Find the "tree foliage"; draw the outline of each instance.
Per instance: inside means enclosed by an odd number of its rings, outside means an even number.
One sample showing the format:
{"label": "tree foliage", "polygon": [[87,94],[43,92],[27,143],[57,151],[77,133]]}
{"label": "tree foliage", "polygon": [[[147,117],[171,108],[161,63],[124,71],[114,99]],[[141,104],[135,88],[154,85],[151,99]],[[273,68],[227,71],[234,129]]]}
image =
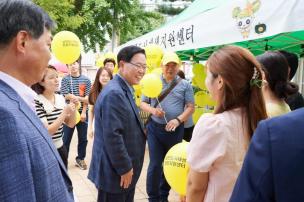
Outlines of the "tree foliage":
{"label": "tree foliage", "polygon": [[138,37],[151,31],[159,27],[164,23],[165,19],[163,15],[157,12],[147,12],[141,7],[139,5],[138,1],[134,1],[134,5],[133,9],[128,10],[127,15],[123,16],[119,19],[120,23],[117,28],[120,28],[120,43],[124,43],[128,41]]}
{"label": "tree foliage", "polygon": [[[165,0],[163,1],[168,1],[173,2],[178,1],[180,0]],[[184,1],[193,2],[195,0],[181,0]]]}
{"label": "tree foliage", "polygon": [[69,0],[51,0],[53,1],[47,0],[33,0],[33,2],[40,6],[47,11],[52,18],[52,19],[56,21],[58,28],[59,31],[64,30],[71,30],[75,29],[81,25],[84,21],[83,17],[78,14],[75,14],[74,9],[73,1]]}
{"label": "tree foliage", "polygon": [[[171,4],[165,4],[159,5],[157,10],[161,13],[166,15],[170,15],[171,16],[176,15],[180,13],[187,7],[186,5],[183,7],[174,7],[173,4],[174,2],[179,1],[181,0],[163,0],[166,2],[171,2]],[[181,1],[188,2],[192,2],[195,0],[183,0]]]}
{"label": "tree foliage", "polygon": [[158,5],[158,11],[161,13],[169,15],[176,15],[182,12],[185,8],[186,7],[182,8],[178,7],[179,8],[175,8],[171,6],[164,5],[160,5],[159,7]]}
{"label": "tree foliage", "polygon": [[98,45],[101,50],[107,42],[106,38],[107,35],[111,37],[114,29],[120,39],[121,44],[125,42],[153,30],[164,22],[164,18],[161,14],[154,12],[146,12],[141,8],[138,0],[51,0],[32,0],[37,4],[44,8],[56,22],[58,27],[56,31],[67,30],[71,31],[77,34],[84,46],[85,51],[91,49],[96,50],[96,45]]}

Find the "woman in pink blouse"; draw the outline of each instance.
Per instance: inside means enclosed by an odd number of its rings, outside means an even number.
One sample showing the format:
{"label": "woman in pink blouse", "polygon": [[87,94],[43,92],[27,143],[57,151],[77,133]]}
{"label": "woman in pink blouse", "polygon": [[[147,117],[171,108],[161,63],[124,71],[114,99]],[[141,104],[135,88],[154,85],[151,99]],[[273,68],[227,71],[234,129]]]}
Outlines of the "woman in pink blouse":
{"label": "woman in pink blouse", "polygon": [[208,114],[201,116],[193,131],[193,136],[189,145],[187,160],[190,166],[187,189],[187,202],[205,201],[206,202],[228,202],[234,186],[234,185],[242,165],[245,154],[251,137],[259,121],[267,117],[261,89],[261,69],[260,65],[252,54],[246,49],[235,46],[226,46],[211,55],[207,62],[207,77],[205,81],[208,90],[217,103],[214,114]]}

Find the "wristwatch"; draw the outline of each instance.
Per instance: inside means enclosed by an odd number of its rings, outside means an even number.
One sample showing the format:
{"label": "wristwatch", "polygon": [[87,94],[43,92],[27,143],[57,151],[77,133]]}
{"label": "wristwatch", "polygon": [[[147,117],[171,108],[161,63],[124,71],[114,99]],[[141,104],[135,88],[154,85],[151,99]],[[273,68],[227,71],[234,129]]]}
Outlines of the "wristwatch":
{"label": "wristwatch", "polygon": [[174,118],[179,122],[180,125],[182,122],[178,117]]}

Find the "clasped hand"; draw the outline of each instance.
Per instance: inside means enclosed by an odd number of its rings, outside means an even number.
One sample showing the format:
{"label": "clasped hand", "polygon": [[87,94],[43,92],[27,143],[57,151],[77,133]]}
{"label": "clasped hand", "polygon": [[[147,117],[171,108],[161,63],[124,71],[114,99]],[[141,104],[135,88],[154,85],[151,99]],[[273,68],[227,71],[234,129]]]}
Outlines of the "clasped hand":
{"label": "clasped hand", "polygon": [[126,173],[122,175],[121,176],[120,186],[125,189],[127,189],[130,185],[132,181],[133,171],[133,167],[131,170]]}
{"label": "clasped hand", "polygon": [[171,132],[171,131],[175,131],[175,130],[180,124],[178,120],[177,119],[173,119],[171,120],[167,123],[166,128],[165,126],[166,131]]}

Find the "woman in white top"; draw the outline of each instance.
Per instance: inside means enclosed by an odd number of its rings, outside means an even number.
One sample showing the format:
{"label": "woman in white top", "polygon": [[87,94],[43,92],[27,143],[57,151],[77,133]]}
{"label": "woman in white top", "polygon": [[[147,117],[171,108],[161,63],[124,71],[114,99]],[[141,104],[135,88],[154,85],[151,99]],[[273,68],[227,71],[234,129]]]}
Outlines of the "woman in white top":
{"label": "woman in white top", "polygon": [[111,69],[107,68],[109,67],[104,67],[102,68],[101,68],[97,71],[95,79],[92,87],[89,94],[89,101],[88,128],[88,135],[91,137],[93,137],[94,131],[94,126],[93,128],[94,122],[94,106],[99,95],[101,91],[108,82],[113,78]]}
{"label": "woman in white top", "polygon": [[59,153],[64,163],[67,168],[67,157],[68,159],[67,151],[63,143],[62,136],[63,138],[63,123],[64,123],[71,127],[74,127],[76,123],[75,108],[75,103],[66,104],[63,96],[55,93],[59,90],[59,85],[58,74],[56,70],[53,66],[49,66],[45,71],[42,81],[33,85],[32,88],[38,95],[35,101],[36,110],[37,114],[48,130],[48,131],[52,138],[53,142]]}
{"label": "woman in white top", "polygon": [[186,202],[192,202],[200,201],[211,202],[228,202],[238,175],[240,171],[247,148],[251,137],[259,121],[267,117],[261,89],[261,69],[259,64],[253,55],[246,49],[235,46],[227,46],[215,52],[210,56],[207,62],[207,76],[205,82],[209,92],[217,104],[215,108],[214,114],[208,114],[201,116],[194,129],[192,138],[188,148],[187,160],[190,166],[187,189]]}
{"label": "woman in white top", "polygon": [[278,51],[268,51],[263,54],[258,56],[257,55],[257,60],[261,63],[264,74],[263,94],[265,100],[267,113],[269,117],[278,116],[287,113],[291,111],[288,105],[285,100],[288,96],[298,92],[298,87],[296,84],[292,83],[288,80],[289,70],[288,63],[286,59],[283,54]]}

